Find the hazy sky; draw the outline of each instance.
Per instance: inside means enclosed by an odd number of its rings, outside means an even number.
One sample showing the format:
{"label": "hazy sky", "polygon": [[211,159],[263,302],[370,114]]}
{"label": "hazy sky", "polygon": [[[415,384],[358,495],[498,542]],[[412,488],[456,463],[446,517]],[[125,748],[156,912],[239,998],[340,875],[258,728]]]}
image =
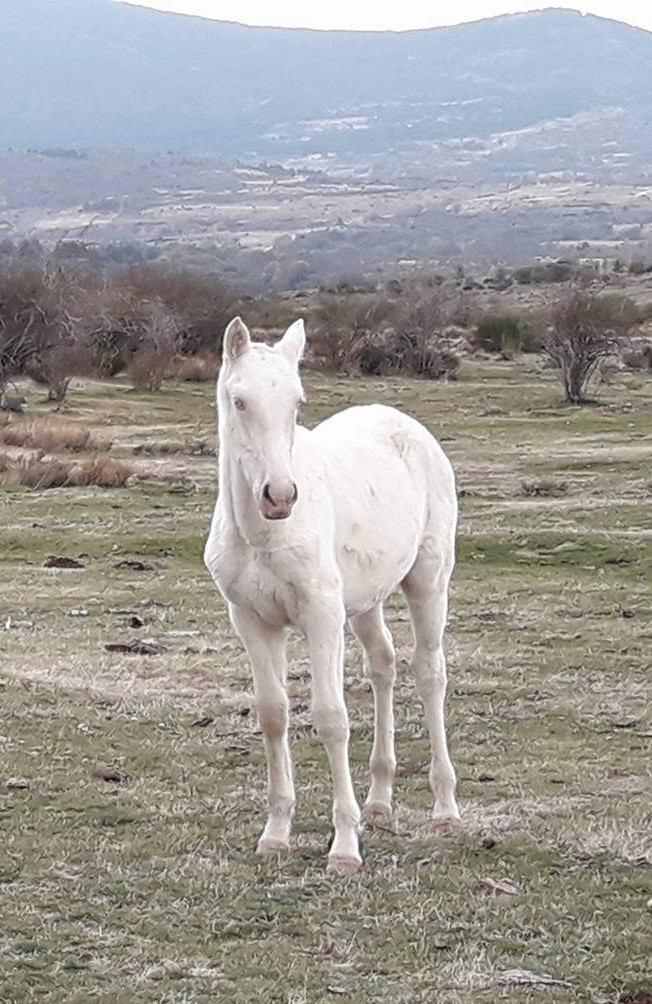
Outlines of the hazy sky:
{"label": "hazy sky", "polygon": [[577,7],[584,12],[612,18],[652,30],[652,0],[569,0],[565,2],[529,2],[525,0],[461,0],[453,4],[421,0],[403,0],[399,2],[359,2],[342,0],[308,3],[304,0],[125,0],[142,6],[251,24],[378,30],[390,29],[397,30],[458,23],[499,14],[538,9],[542,7]]}

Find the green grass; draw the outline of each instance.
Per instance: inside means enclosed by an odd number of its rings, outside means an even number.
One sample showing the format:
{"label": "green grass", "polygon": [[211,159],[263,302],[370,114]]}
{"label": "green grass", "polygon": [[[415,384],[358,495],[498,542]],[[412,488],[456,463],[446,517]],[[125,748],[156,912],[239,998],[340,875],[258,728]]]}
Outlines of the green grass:
{"label": "green grass", "polygon": [[[391,825],[366,829],[364,871],[352,880],[333,879],[324,872],[331,809],[326,756],[310,730],[307,656],[299,639],[291,642],[292,737],[299,793],[292,854],[287,860],[260,862],[253,852],[264,818],[266,772],[246,661],[200,560],[213,502],[214,460],[184,456],[163,459],[191,483],[183,492],[147,481],[125,490],[72,489],[0,492],[2,594],[0,600],[0,908],[0,1001],[276,1002],[280,1004],[458,1002],[617,1002],[622,991],[652,991],[652,829],[650,764],[652,619],[649,496],[643,449],[650,427],[652,385],[605,387],[603,406],[565,412],[551,377],[523,362],[470,364],[458,384],[307,378],[308,425],[350,402],[399,402],[445,440],[464,491],[447,643],[450,681],[447,719],[464,825],[460,834],[439,835],[429,828],[428,746],[408,667],[410,634],[402,599],[386,607],[398,651],[396,816]],[[176,438],[189,428],[211,432],[213,388],[170,388],[142,397],[113,384],[73,390],[66,421],[112,425],[118,451],[142,428],[149,440]],[[358,650],[347,647],[347,697],[352,723],[351,757],[357,793],[364,798],[373,718]],[[557,499],[524,498],[521,480],[544,472],[569,483]],[[150,658],[108,654],[106,642],[155,637],[166,652]],[[50,553],[84,556],[81,571],[45,571],[42,560]],[[477,884],[487,877],[515,881],[518,895],[491,898]],[[120,767],[122,783],[95,780],[93,770]],[[150,572],[116,567],[123,558],[147,560]],[[558,982],[526,985],[524,971]]]}

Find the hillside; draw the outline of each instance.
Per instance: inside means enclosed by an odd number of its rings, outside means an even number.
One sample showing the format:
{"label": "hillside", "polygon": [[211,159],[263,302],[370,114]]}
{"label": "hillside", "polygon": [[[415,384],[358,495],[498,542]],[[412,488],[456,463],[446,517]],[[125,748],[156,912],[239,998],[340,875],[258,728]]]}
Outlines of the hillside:
{"label": "hillside", "polygon": [[4,148],[83,147],[129,147],[242,156],[289,156],[311,152],[360,153],[404,148],[418,141],[486,135],[520,129],[536,122],[616,106],[641,112],[652,103],[648,89],[652,73],[652,33],[572,11],[554,10],[502,17],[454,27],[404,33],[354,33],[258,28],[163,13],[104,0],[4,0],[0,29],[0,133]]}

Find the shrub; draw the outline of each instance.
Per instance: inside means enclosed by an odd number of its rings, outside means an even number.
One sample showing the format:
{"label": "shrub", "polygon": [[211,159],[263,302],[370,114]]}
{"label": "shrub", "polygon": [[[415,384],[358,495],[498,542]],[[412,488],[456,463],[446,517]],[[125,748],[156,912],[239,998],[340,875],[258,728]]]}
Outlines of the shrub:
{"label": "shrub", "polygon": [[542,263],[518,268],[514,271],[513,276],[517,283],[524,285],[547,283],[558,283],[570,281],[574,275],[574,266],[567,261]]}
{"label": "shrub", "polygon": [[7,272],[0,277],[0,393],[11,377],[22,374],[27,363],[39,352],[58,342],[56,298],[44,272],[34,268],[24,269]]}
{"label": "shrub", "polygon": [[175,348],[185,354],[192,354],[206,350],[219,353],[225,327],[235,312],[235,302],[233,294],[227,285],[214,277],[192,275],[187,272],[175,272],[170,269],[147,267],[136,267],[125,272],[115,283],[116,289],[137,303],[157,305],[166,316],[175,320]]}
{"label": "shrub", "polygon": [[34,382],[44,385],[48,388],[48,400],[60,403],[64,401],[72,377],[89,374],[93,367],[93,354],[89,344],[79,341],[71,341],[67,343],[63,342],[35,355],[25,368],[25,372]]}
{"label": "shrub", "polygon": [[643,370],[652,371],[652,342],[638,347],[631,347],[623,351],[621,357],[624,364],[627,368],[635,370]]}
{"label": "shrub", "polygon": [[212,382],[216,380],[220,365],[220,357],[211,353],[211,355],[177,356],[172,360],[167,372],[168,377],[184,382]]}
{"label": "shrub", "polygon": [[475,339],[478,346],[489,352],[499,353],[505,358],[510,358],[522,348],[525,334],[527,327],[521,319],[511,314],[497,314],[487,313],[478,321]]}
{"label": "shrub", "polygon": [[553,312],[552,324],[544,340],[544,349],[559,372],[567,403],[584,403],[588,383],[600,360],[614,353],[618,349],[620,341],[635,321],[635,307],[627,298],[616,296],[601,296],[577,290],[557,305]]}
{"label": "shrub", "polygon": [[155,347],[145,347],[136,352],[129,363],[128,370],[129,378],[135,390],[153,392],[159,390],[167,373],[172,353],[161,353],[160,349]]}
{"label": "shrub", "polygon": [[459,367],[459,359],[437,337],[402,333],[398,333],[390,329],[379,335],[365,335],[350,350],[347,362],[349,372],[356,371],[365,375],[385,375],[400,374],[438,379],[444,378],[457,379]]}
{"label": "shrub", "polygon": [[395,309],[395,304],[385,296],[374,293],[353,292],[345,295],[340,292],[327,292],[320,295],[312,318],[308,347],[308,360],[322,370],[337,371],[342,369],[353,345],[361,338],[385,323]]}
{"label": "shrub", "polygon": [[155,391],[159,390],[175,356],[174,337],[174,322],[159,308],[151,314],[138,348],[132,357],[128,367],[129,377],[135,389],[142,391]]}
{"label": "shrub", "polygon": [[633,260],[629,267],[630,274],[638,276],[652,272],[652,263],[649,264],[642,260]]}

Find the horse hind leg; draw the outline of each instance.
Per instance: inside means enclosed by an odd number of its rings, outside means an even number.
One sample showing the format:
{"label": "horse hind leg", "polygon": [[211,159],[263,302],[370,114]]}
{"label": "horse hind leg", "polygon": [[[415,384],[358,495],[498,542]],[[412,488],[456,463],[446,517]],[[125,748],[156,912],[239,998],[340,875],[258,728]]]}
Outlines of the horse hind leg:
{"label": "horse hind leg", "polygon": [[455,795],[456,777],[448,752],[445,725],[446,665],[443,647],[443,637],[447,614],[447,593],[452,564],[435,551],[423,549],[402,585],[410,611],[414,635],[414,650],[412,664],[416,684],[423,706],[431,744],[431,760],[429,779],[434,798],[433,821],[440,828],[453,828],[459,825],[460,817]]}
{"label": "horse hind leg", "polygon": [[351,618],[351,627],[363,648],[365,656],[365,666],[370,678],[374,696],[374,737],[370,763],[371,785],[362,811],[365,819],[369,820],[390,816],[392,812],[392,796],[396,762],[394,747],[393,691],[395,680],[395,654],[391,635],[383,619],[382,606],[378,605],[368,612]]}

